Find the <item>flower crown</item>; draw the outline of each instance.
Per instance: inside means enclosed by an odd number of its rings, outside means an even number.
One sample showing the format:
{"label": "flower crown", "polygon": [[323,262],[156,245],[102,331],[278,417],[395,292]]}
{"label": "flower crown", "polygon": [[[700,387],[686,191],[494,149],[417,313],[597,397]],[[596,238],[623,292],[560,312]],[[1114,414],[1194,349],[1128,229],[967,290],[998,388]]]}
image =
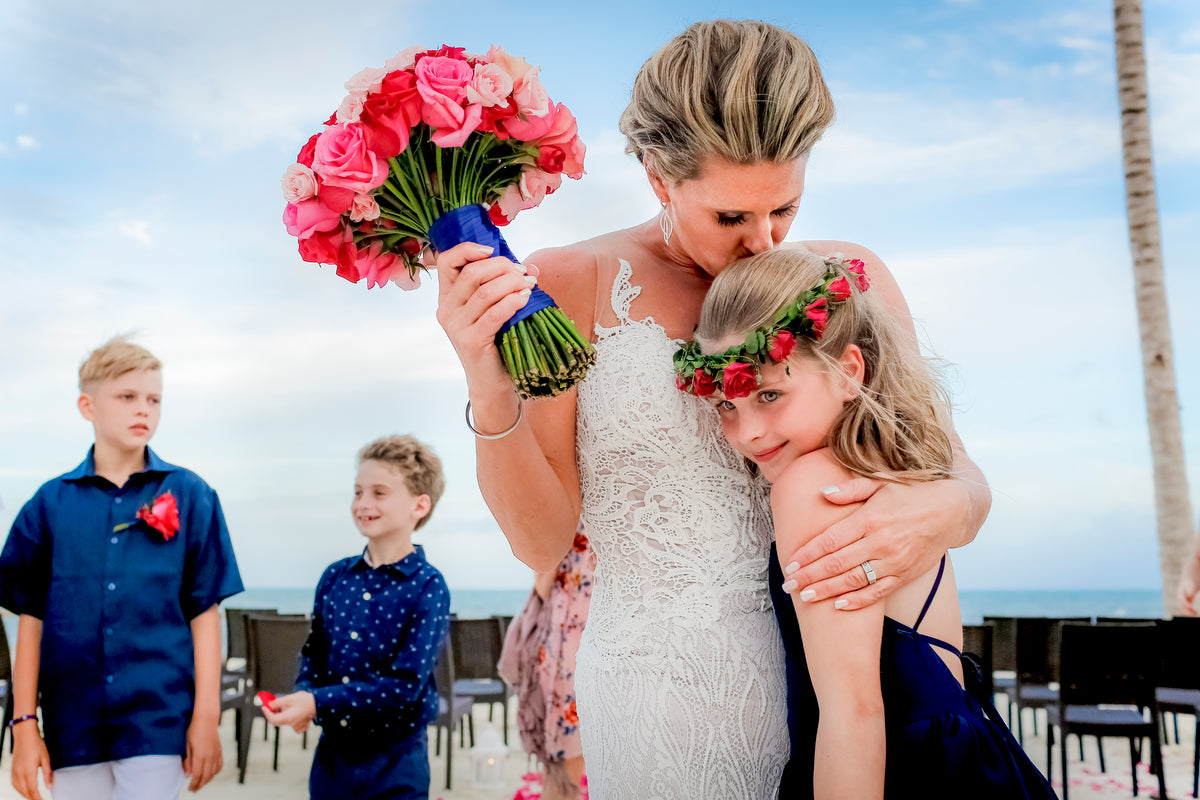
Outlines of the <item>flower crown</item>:
{"label": "flower crown", "polygon": [[858,291],[865,292],[870,286],[863,260],[846,259],[840,254],[833,254],[824,259],[828,269],[818,285],[803,292],[776,312],[773,324],[750,331],[744,344],[732,347],[722,353],[705,355],[696,341],[685,344],[673,357],[677,388],[700,397],[708,397],[719,389],[727,399],[748,396],[757,386],[760,380],[759,367],[769,361],[776,363],[786,362],[796,348],[796,336],[808,336],[818,341],[824,333],[832,306],[843,302],[851,296],[850,281],[842,270],[855,276]]}

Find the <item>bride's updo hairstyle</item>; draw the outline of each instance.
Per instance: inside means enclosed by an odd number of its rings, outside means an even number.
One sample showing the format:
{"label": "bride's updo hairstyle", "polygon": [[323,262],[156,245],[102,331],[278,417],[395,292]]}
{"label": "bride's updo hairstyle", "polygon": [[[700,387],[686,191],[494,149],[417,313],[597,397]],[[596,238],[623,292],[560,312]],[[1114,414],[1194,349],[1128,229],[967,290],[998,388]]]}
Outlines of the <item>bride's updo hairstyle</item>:
{"label": "bride's updo hairstyle", "polygon": [[760,21],[717,20],[692,24],[644,63],[635,79],[629,104],[621,117],[618,128],[627,138],[626,150],[662,178],[675,183],[699,177],[703,158],[716,155],[736,165],[751,165],[763,162],[785,163],[807,155],[834,118],[834,105],[813,52],[802,40],[787,31]]}
{"label": "bride's updo hairstyle", "polygon": [[[909,334],[899,324],[874,291],[859,292],[854,275],[839,266],[851,287],[851,297],[831,308],[821,339],[798,335],[791,359],[813,359],[833,373],[843,370],[838,360],[850,344],[859,345],[866,368],[861,390],[845,406],[829,433],[829,445],[837,461],[855,473],[907,482],[948,478],[953,464],[948,396]],[[695,337],[706,355],[715,352],[720,343],[741,342],[751,330],[772,325],[777,311],[820,282],[834,263],[799,247],[785,246],[736,261],[717,276],[706,295]]]}

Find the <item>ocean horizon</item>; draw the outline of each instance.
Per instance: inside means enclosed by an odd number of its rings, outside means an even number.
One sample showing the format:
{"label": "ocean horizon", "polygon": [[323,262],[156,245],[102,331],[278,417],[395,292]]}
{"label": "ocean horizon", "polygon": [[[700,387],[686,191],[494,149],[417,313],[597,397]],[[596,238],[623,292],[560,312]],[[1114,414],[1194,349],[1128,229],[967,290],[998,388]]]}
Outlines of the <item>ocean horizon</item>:
{"label": "ocean horizon", "polygon": [[[1155,618],[1164,615],[1161,589],[1141,590],[959,590],[962,624],[980,624],[985,616],[1034,616],[1065,617],[1070,616]],[[451,612],[463,618],[476,618],[497,615],[516,615],[521,611],[529,595],[530,589],[456,589],[451,586]],[[285,613],[311,612],[315,587],[259,587],[248,589],[226,601],[223,605],[241,608],[273,608]]]}

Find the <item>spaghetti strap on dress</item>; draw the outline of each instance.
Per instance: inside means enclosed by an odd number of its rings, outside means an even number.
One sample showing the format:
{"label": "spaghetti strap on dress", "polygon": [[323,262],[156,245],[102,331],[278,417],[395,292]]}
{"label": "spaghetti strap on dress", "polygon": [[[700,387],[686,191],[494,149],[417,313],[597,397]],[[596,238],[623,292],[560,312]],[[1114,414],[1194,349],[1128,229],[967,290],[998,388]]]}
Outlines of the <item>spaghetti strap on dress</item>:
{"label": "spaghetti strap on dress", "polygon": [[[884,700],[887,756],[885,779],[885,799],[919,797],[931,800],[970,798],[981,800],[1050,800],[1056,796],[1050,784],[1028,757],[981,688],[977,664],[964,657],[965,690],[933,648],[940,647],[962,657],[957,648],[917,630],[939,587],[945,564],[945,557],[918,621],[911,627],[885,616],[880,661],[882,695]],[[770,587],[785,646],[788,689],[788,721],[793,751],[781,785],[780,798],[813,798],[813,760],[819,713],[790,596],[779,588],[784,579],[772,545]]]}

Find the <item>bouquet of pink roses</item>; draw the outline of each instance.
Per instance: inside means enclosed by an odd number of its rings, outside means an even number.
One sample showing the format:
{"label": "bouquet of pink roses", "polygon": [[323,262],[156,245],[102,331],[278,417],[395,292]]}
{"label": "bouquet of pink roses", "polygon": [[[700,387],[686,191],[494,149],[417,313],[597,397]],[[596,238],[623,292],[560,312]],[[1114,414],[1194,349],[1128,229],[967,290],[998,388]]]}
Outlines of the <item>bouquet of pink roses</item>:
{"label": "bouquet of pink roses", "polygon": [[[420,255],[428,243],[440,252],[466,240],[494,247],[494,253],[516,260],[496,226],[508,224],[521,210],[533,208],[560,186],[563,174],[575,179],[582,177],[584,149],[571,111],[549,99],[537,76],[539,69],[495,46],[485,55],[468,54],[461,48],[445,46],[438,50],[409,47],[378,68],[364,69],[345,83],[349,92],[321,132],[312,136],[281,179],[287,205],[282,219],[305,261],[336,265],[338,275],[354,283],[366,279],[368,289],[392,281],[406,290],[419,287]],[[549,296],[535,287],[526,305],[497,334],[497,345],[518,392],[525,397],[558,395],[582,378],[595,358],[594,350]]]}

